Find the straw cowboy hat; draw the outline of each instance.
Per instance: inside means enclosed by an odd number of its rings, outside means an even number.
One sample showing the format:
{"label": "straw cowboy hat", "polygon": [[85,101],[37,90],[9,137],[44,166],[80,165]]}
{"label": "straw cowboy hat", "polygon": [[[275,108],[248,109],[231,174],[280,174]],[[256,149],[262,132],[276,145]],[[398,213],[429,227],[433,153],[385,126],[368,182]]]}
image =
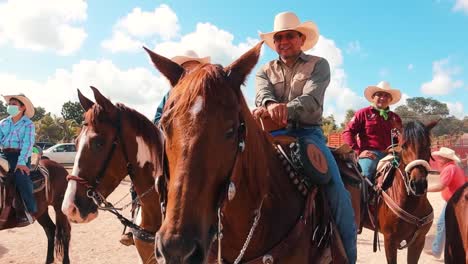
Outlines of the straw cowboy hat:
{"label": "straw cowboy hat", "polygon": [[200,58],[196,52],[192,50],[186,50],[183,54],[183,55],[176,56],[171,59],[173,61],[180,65],[188,61],[197,61],[203,64],[206,63],[210,63],[210,61],[211,61],[209,56],[207,57]]}
{"label": "straw cowboy hat", "polygon": [[460,158],[456,155],[455,151],[449,148],[445,147],[442,147],[437,151],[432,152],[433,157],[434,156],[438,156],[452,160],[456,162],[460,162]]}
{"label": "straw cowboy hat", "polygon": [[12,98],[16,99],[24,104],[25,108],[26,108],[25,113],[25,114],[28,118],[32,118],[34,116],[35,112],[34,106],[30,100],[23,94],[20,94],[16,95],[7,95],[3,96],[7,104]]}
{"label": "straw cowboy hat", "polygon": [[375,93],[378,92],[383,92],[387,93],[391,95],[392,99],[389,103],[389,105],[391,105],[397,103],[401,98],[401,94],[400,90],[391,87],[389,83],[386,81],[382,81],[377,84],[377,85],[373,86],[369,86],[365,89],[364,94],[365,97],[368,101],[373,102],[372,98]]}
{"label": "straw cowboy hat", "polygon": [[308,21],[301,23],[298,17],[292,12],[282,12],[275,16],[273,31],[268,33],[259,33],[261,39],[264,40],[267,45],[275,51],[275,47],[273,38],[276,33],[283,31],[292,30],[297,31],[301,33],[305,36],[305,41],[300,50],[304,51],[308,50],[315,46],[318,40],[319,36],[319,31],[315,23]]}

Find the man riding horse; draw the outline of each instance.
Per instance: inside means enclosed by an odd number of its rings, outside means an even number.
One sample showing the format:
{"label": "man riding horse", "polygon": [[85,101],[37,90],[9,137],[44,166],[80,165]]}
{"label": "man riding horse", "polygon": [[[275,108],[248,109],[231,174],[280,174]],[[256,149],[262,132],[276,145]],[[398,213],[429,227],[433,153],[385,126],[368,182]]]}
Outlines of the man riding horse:
{"label": "man riding horse", "polygon": [[345,188],[334,157],[326,145],[325,139],[321,128],[323,109],[324,95],[330,81],[330,68],[326,59],[303,53],[315,46],[319,38],[319,32],[317,26],[311,21],[300,23],[299,19],[293,12],[284,12],[277,15],[274,22],[274,31],[260,35],[267,45],[278,53],[279,58],[268,63],[261,68],[256,76],[256,107],[253,114],[257,117],[270,116],[273,121],[280,125],[288,126],[287,135],[299,138],[318,147],[325,156],[328,164],[328,172],[331,178],[324,186],[334,220],[338,227],[348,259],[350,263],[356,263],[356,227],[354,221],[354,214],[349,193]]}

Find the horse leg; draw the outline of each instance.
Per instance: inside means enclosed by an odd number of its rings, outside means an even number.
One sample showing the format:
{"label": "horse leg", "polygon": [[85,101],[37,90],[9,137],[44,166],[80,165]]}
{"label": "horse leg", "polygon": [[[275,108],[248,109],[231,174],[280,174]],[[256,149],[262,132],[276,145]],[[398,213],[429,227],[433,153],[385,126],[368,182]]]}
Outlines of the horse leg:
{"label": "horse leg", "polygon": [[141,263],[146,264],[157,264],[154,251],[154,243],[147,243],[137,239],[134,237],[135,246],[141,259]]}
{"label": "horse leg", "polygon": [[392,241],[396,241],[390,236],[388,236],[384,235],[384,244],[387,261],[388,264],[397,264],[397,246],[395,242]]}
{"label": "horse leg", "polygon": [[427,233],[422,232],[408,248],[407,261],[408,264],[417,264],[424,246],[425,242],[425,234]]}
{"label": "horse leg", "polygon": [[71,227],[67,217],[63,214],[60,207],[61,205],[54,206],[56,214],[56,224],[57,226],[55,236],[56,240],[55,247],[55,252],[56,256],[62,257],[62,263],[66,264],[70,263],[69,254],[69,244],[71,236]]}
{"label": "horse leg", "polygon": [[54,261],[54,238],[56,227],[54,223],[52,221],[47,211],[45,211],[41,216],[36,219],[43,228],[46,234],[48,243],[47,252],[46,264],[53,263]]}

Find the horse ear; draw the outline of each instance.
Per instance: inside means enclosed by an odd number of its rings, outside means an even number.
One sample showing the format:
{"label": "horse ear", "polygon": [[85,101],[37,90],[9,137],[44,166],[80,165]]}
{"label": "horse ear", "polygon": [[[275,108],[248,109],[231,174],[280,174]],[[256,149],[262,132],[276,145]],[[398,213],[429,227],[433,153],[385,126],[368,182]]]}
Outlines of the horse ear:
{"label": "horse ear", "polygon": [[171,60],[156,53],[143,46],[143,47],[150,57],[155,67],[170,81],[171,85],[171,86],[175,86],[184,72],[184,68],[179,65]]}
{"label": "horse ear", "polygon": [[426,125],[426,127],[429,131],[431,130],[438,124],[441,119],[439,119],[435,121],[432,121]]}
{"label": "horse ear", "polygon": [[225,71],[229,73],[229,77],[237,84],[242,85],[245,81],[247,76],[258,62],[263,41],[261,41],[251,49],[244,54],[238,59],[232,63],[232,64],[225,68]]}
{"label": "horse ear", "polygon": [[89,87],[93,90],[93,91],[95,99],[97,104],[104,108],[105,111],[110,113],[112,114],[115,110],[116,108],[111,101],[101,94],[99,90],[96,88],[92,86]]}
{"label": "horse ear", "polygon": [[86,111],[91,108],[94,104],[91,100],[84,96],[79,89],[77,89],[79,101],[84,110]]}

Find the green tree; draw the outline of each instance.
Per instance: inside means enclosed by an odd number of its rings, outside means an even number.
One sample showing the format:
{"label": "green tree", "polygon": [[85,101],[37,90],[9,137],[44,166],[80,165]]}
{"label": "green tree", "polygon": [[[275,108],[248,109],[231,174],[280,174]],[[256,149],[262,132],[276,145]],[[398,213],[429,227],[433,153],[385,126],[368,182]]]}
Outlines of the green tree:
{"label": "green tree", "polygon": [[341,123],[341,128],[344,129],[346,128],[346,126],[354,116],[355,112],[356,111],[352,109],[348,109],[346,112],[345,119],[343,123]]}
{"label": "green tree", "polygon": [[8,115],[6,108],[8,108],[4,105],[3,101],[0,101],[0,120],[6,118]]}
{"label": "green tree", "polygon": [[61,139],[61,127],[56,124],[55,119],[50,113],[47,113],[43,118],[36,122],[35,121],[36,133],[36,141],[40,142],[42,141],[55,143],[60,141]]}
{"label": "green tree", "polygon": [[327,117],[324,117],[322,123],[322,127],[325,137],[326,137],[332,132],[337,130],[337,127],[335,119],[333,115],[331,115]]}
{"label": "green tree", "polygon": [[35,113],[31,120],[34,121],[38,121],[44,117],[46,113],[46,112],[45,108],[38,106],[39,107],[35,107]]}
{"label": "green tree", "polygon": [[464,133],[468,133],[468,116],[465,116],[462,122],[463,123],[463,127],[462,129]]}
{"label": "green tree", "polygon": [[442,118],[446,118],[449,114],[449,110],[447,104],[443,103],[431,98],[417,97],[407,99],[406,105],[402,105],[396,108],[395,111],[401,118],[404,124],[412,120],[419,120],[423,122],[426,122],[430,120],[436,120]]}
{"label": "green tree", "polygon": [[451,117],[442,118],[438,123],[432,130],[432,132],[433,136],[438,137],[444,135],[458,135],[463,133],[463,121],[458,119],[453,116],[449,116]]}
{"label": "green tree", "polygon": [[80,124],[84,121],[83,117],[84,111],[79,102],[73,102],[69,101],[65,103],[64,103],[62,107],[61,113],[63,118],[66,120],[73,120],[77,123],[75,124]]}

